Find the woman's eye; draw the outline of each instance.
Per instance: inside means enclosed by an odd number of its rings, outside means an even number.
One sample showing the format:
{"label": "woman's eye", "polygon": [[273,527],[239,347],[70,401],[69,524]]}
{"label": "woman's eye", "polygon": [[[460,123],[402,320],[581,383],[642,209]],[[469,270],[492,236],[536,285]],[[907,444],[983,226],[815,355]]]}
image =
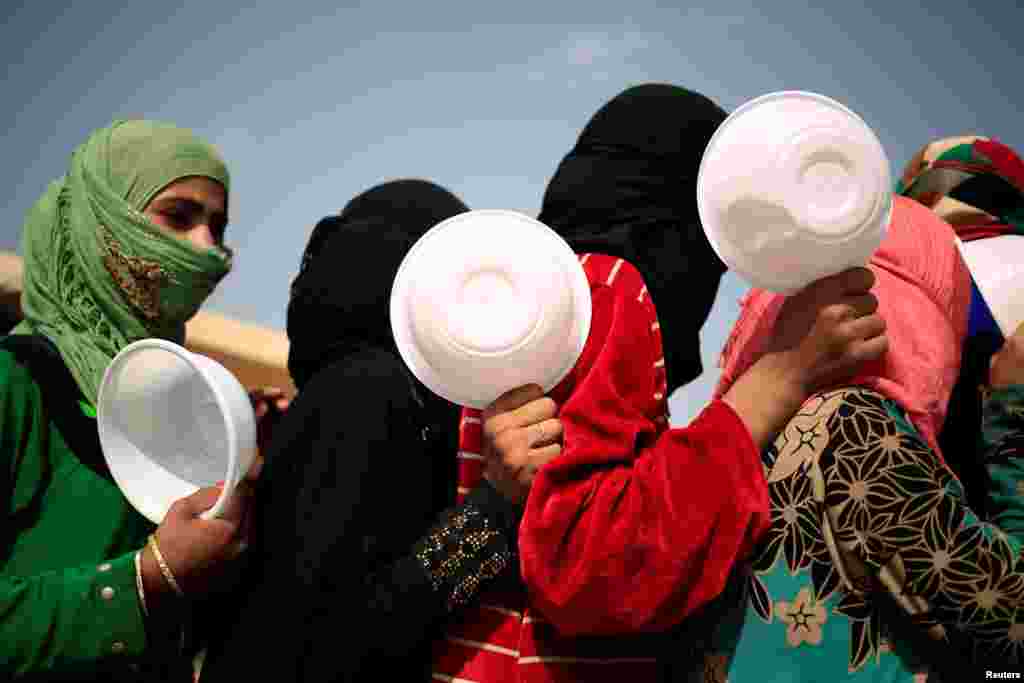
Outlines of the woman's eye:
{"label": "woman's eye", "polygon": [[171,212],[164,212],[164,216],[168,221],[170,223],[176,227],[186,227],[189,222],[189,217],[186,213],[173,211]]}

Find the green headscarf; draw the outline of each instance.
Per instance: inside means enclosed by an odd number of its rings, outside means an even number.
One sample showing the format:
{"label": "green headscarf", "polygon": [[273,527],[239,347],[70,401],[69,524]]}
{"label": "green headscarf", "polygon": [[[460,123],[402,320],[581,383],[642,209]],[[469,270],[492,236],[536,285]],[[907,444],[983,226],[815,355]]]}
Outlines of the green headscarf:
{"label": "green headscarf", "polygon": [[201,251],[190,243],[163,232],[141,213],[153,197],[174,181],[191,176],[210,177],[229,191],[229,173],[218,152],[191,132],[165,123],[136,120],[117,122],[92,134],[73,154],[67,174],[53,183],[28,213],[23,232],[24,289],[22,299],[25,320],[13,333],[40,334],[53,341],[89,403],[95,404],[104,371],[115,355],[129,343],[155,336],[182,344],[186,323],[231,268],[231,252],[221,247]]}

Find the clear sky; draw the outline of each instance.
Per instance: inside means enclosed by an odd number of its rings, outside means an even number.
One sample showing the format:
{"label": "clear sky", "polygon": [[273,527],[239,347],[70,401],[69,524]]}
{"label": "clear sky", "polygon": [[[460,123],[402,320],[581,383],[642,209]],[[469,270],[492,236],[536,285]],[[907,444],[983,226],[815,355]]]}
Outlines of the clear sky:
{"label": "clear sky", "polygon": [[[353,195],[384,179],[407,176],[427,177],[450,187],[475,208],[508,208],[536,214],[546,182],[587,118],[604,101],[631,84],[654,80],[676,83],[703,92],[730,110],[749,98],[780,89],[812,90],[834,97],[858,112],[878,132],[896,172],[919,147],[938,136],[983,132],[1024,150],[1021,45],[1016,40],[1024,13],[1012,0],[989,0],[978,4],[867,0],[859,3],[728,0],[696,3],[632,2],[423,2],[376,0],[344,8],[328,2],[239,3],[232,0],[194,0],[123,3],[4,0],[0,36],[3,105],[0,109],[0,250],[17,248],[23,215],[49,181],[62,173],[69,153],[91,130],[121,116],[160,118],[192,128],[221,147],[234,172],[228,240],[237,252],[236,268],[207,307],[258,324],[283,328],[288,285],[316,219],[340,209]],[[714,360],[734,319],[745,284],[729,274],[703,336],[706,376],[672,396],[673,422],[685,422],[706,400],[714,379]]]}

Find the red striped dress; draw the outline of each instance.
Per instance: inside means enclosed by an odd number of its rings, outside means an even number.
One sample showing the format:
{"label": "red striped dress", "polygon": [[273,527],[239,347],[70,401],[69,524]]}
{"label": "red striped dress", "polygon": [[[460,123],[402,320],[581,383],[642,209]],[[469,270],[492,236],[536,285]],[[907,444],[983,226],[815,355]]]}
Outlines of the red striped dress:
{"label": "red striped dress", "polygon": [[[520,568],[524,584],[514,589],[484,592],[478,603],[453,620],[434,650],[433,680],[484,683],[619,681],[634,683],[657,680],[661,639],[644,635],[664,632],[721,593],[734,562],[746,556],[769,524],[768,495],[759,454],[743,422],[724,402],[714,401],[685,429],[668,428],[665,370],[656,311],[638,271],[628,262],[604,255],[588,254],[580,256],[592,291],[592,328],[582,355],[571,374],[550,394],[559,405],[565,435],[562,454],[537,473],[519,530]],[[483,471],[480,411],[463,409],[460,433],[459,500],[480,481]]]}

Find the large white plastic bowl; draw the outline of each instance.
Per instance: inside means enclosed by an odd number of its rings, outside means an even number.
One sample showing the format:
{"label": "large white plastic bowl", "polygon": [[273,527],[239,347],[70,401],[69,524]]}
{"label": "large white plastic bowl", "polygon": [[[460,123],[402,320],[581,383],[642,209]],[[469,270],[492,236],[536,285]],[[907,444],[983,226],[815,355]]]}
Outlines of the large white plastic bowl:
{"label": "large white plastic bowl", "polygon": [[438,224],[420,238],[405,257],[395,278],[390,299],[390,316],[393,334],[404,362],[429,390],[458,405],[482,409],[507,391],[532,382],[549,391],[570,372],[580,356],[589,333],[591,317],[590,289],[581,263],[567,243],[550,228],[528,216],[513,211],[479,210],[460,214]]}
{"label": "large white plastic bowl", "polygon": [[245,476],[256,455],[256,418],[247,393],[237,379],[219,363],[166,340],[146,339],[127,345],[107,367],[99,393],[97,416],[101,447],[113,478],[130,503],[147,519],[159,525],[174,501],[223,480],[223,489],[214,506],[203,515],[209,518],[219,516],[236,484]]}
{"label": "large white plastic bowl", "polygon": [[958,247],[975,283],[1002,335],[1007,338],[1013,335],[1017,328],[1024,320],[1024,235],[1010,234],[991,237],[965,242],[957,241]]}
{"label": "large white plastic bowl", "polygon": [[763,95],[740,106],[717,129],[704,152],[697,180],[698,210],[707,238],[723,262],[757,288],[788,295],[823,277],[866,264],[883,239],[893,211],[889,162],[876,135],[860,117],[843,105],[823,95],[797,91],[785,91]]}

